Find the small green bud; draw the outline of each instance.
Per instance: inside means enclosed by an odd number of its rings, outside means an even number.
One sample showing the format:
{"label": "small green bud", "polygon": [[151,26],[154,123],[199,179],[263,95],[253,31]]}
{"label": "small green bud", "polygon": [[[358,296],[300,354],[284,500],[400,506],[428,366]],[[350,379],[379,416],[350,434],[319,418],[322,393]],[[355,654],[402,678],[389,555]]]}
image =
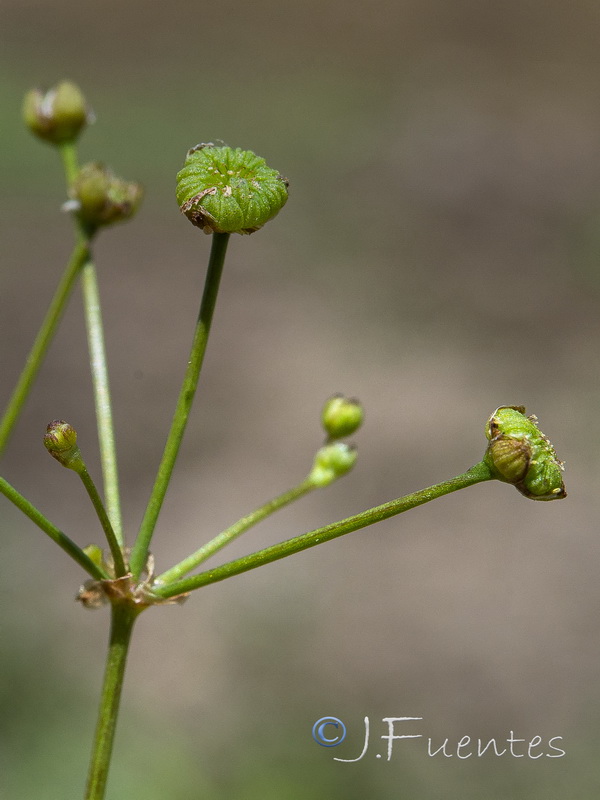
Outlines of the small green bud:
{"label": "small green bud", "polygon": [[555,450],[546,436],[538,428],[535,415],[525,416],[525,406],[501,406],[493,413],[486,424],[486,436],[489,442],[484,459],[495,478],[513,484],[527,498],[537,500],[552,500],[567,497],[562,477],[563,464],[557,457]]}
{"label": "small green bud", "polygon": [[324,487],[328,485],[351,470],[357,459],[357,450],[345,443],[337,442],[323,446],[317,453],[315,459],[309,478],[316,487]]}
{"label": "small green bud", "polygon": [[268,167],[265,160],[248,151],[208,143],[197,145],[188,152],[184,166],[177,176],[177,199],[180,209],[195,226],[199,227],[206,233],[232,233],[249,234],[255,232],[276,215],[288,199],[288,181],[276,171]]}
{"label": "small green bud", "polygon": [[49,453],[66,468],[77,470],[82,462],[80,453],[77,443],[77,434],[74,428],[68,423],[62,420],[54,420],[48,424],[46,432],[44,436],[44,444]]}
{"label": "small green bud", "polygon": [[355,432],[362,424],[364,417],[364,411],[362,406],[356,398],[347,398],[340,394],[336,394],[329,398],[325,404],[322,413],[322,423],[324,428],[330,439],[336,439],[348,436]]}
{"label": "small green bud", "polygon": [[84,96],[76,85],[68,81],[63,81],[53,88],[46,92],[36,89],[29,91],[25,96],[23,106],[23,117],[26,124],[35,135],[53,144],[60,144],[72,141],[76,139],[85,125],[93,121],[93,114],[87,106]]}
{"label": "small green bud", "polygon": [[126,220],[132,217],[138,209],[143,195],[142,187],[138,183],[124,181],[116,177],[109,169],[98,163],[88,163],[81,168],[70,190],[71,200],[65,204],[65,209],[76,212],[82,221],[87,225],[94,228]]}
{"label": "small green bud", "polygon": [[91,544],[83,548],[82,547],[83,551],[96,566],[104,568],[105,567],[104,554],[103,550],[99,546],[94,544]]}

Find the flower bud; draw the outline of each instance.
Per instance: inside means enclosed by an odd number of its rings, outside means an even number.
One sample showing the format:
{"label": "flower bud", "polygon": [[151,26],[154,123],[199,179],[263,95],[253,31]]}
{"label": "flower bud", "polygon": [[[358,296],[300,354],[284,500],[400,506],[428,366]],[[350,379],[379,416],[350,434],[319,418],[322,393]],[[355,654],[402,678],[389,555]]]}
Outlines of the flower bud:
{"label": "flower bud", "polygon": [[143,194],[142,188],[138,183],[124,181],[116,177],[109,169],[98,163],[88,163],[81,168],[70,190],[72,200],[64,206],[69,210],[75,211],[84,223],[93,228],[127,220],[135,214],[139,207]]}
{"label": "flower bud", "polygon": [[364,416],[363,408],[357,399],[353,398],[349,399],[340,394],[336,394],[329,398],[324,406],[321,417],[323,426],[330,439],[336,439],[348,436],[355,432],[362,424]]}
{"label": "flower bud", "polygon": [[62,420],[54,420],[48,424],[46,432],[44,436],[44,444],[49,453],[64,466],[68,468],[77,470],[82,462],[80,453],[77,443],[77,434],[74,428],[68,423]]}
{"label": "flower bud", "polygon": [[198,145],[189,151],[184,166],[177,176],[177,199],[181,210],[195,226],[199,227],[206,233],[234,233],[249,234],[255,232],[276,215],[288,199],[288,181],[276,171],[268,167],[265,160],[248,151],[208,143]]}
{"label": "flower bud", "polygon": [[97,567],[105,568],[104,551],[99,546],[94,544],[91,544],[83,548],[82,547],[83,551]]}
{"label": "flower bud", "polygon": [[537,500],[552,500],[567,497],[562,477],[563,464],[557,457],[555,450],[546,436],[538,429],[536,416],[525,416],[525,406],[501,406],[492,414],[486,425],[486,436],[489,442],[484,460],[495,478],[513,484],[527,498]]}
{"label": "flower bud", "polygon": [[25,123],[35,135],[53,144],[60,144],[75,140],[85,125],[93,120],[93,114],[87,106],[84,96],[76,85],[67,81],[63,81],[45,93],[38,89],[31,90],[25,96],[23,106],[23,115]]}
{"label": "flower bud", "polygon": [[309,478],[314,485],[318,487],[325,487],[351,470],[357,459],[357,450],[345,443],[336,442],[323,446],[317,453],[315,459]]}

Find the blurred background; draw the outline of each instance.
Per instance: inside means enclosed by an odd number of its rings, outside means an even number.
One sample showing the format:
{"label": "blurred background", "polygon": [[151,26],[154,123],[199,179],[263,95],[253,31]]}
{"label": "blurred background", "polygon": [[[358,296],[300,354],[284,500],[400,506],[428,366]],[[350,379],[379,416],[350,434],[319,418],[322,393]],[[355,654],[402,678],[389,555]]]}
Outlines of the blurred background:
{"label": "blurred background", "polygon": [[[277,219],[254,236],[232,238],[200,390],[152,548],[161,572],[257,505],[302,480],[322,439],[318,415],[326,397],[337,391],[360,397],[366,408],[357,466],[349,476],[260,525],[214,559],[217,564],[460,473],[482,457],[486,417],[500,404],[522,404],[535,413],[567,465],[565,503],[533,503],[499,482],[479,485],[381,524],[198,592],[183,606],[158,609],[140,618],[129,665],[108,795],[113,800],[392,798],[590,798],[600,781],[596,742],[600,731],[597,529],[600,253],[600,10],[588,0],[508,2],[378,0],[373,2],[226,0],[218,4],[4,0],[0,14],[1,172],[0,404],[6,402],[71,250],[72,223],[59,209],[66,196],[58,156],[23,130],[19,109],[24,91],[69,77],[82,87],[98,118],[81,140],[81,160],[100,160],[146,187],[146,200],[136,220],[100,235],[95,250],[104,307],[127,531],[133,538],[147,501],[186,363],[211,241],[178,214],[174,181],[189,146],[216,138],[257,152],[291,181],[290,201]],[[108,612],[87,612],[73,601],[81,571],[6,501],[2,502],[0,797],[14,800],[81,797],[105,655]],[[81,304],[76,292],[3,461],[2,474],[82,546],[102,538],[78,480],[49,459],[40,442],[47,422],[58,417],[73,423],[93,474],[99,467]],[[541,736],[540,758],[455,756],[461,737],[504,740]],[[386,762],[383,717],[420,716],[419,739],[396,742],[391,762]],[[343,719],[349,738],[337,748],[320,748],[311,737],[312,724],[325,715]],[[371,724],[371,747],[358,763],[334,762],[359,756],[367,715]],[[453,757],[427,756],[427,737],[435,750],[446,738]],[[548,740],[559,735],[566,756],[548,759]]]}

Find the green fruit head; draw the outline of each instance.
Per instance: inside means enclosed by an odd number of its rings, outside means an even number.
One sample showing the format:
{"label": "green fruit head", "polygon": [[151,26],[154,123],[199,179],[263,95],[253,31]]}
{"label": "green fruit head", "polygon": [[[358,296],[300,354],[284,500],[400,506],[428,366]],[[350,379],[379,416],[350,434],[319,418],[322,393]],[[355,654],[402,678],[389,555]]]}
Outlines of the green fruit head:
{"label": "green fruit head", "polygon": [[329,398],[324,406],[321,417],[323,426],[331,440],[345,437],[351,435],[361,426],[364,416],[364,411],[362,406],[358,400],[354,399],[349,399],[339,393]]}
{"label": "green fruit head", "polygon": [[567,497],[562,477],[563,464],[557,457],[555,450],[548,438],[541,432],[537,425],[537,419],[534,415],[526,416],[524,406],[501,406],[493,413],[486,424],[486,436],[489,442],[484,459],[495,478],[513,484],[522,494],[530,499],[547,501]]}
{"label": "green fruit head", "polygon": [[36,136],[56,145],[74,141],[79,135],[83,128],[93,120],[93,114],[87,106],[84,96],[76,85],[68,81],[64,81],[46,92],[36,89],[29,91],[25,96],[23,104],[23,117],[26,125]]}
{"label": "green fruit head", "polygon": [[317,452],[309,478],[316,487],[324,487],[328,485],[338,478],[344,475],[352,469],[357,459],[357,453],[356,449],[342,442],[333,442],[335,443],[325,445]]}
{"label": "green fruit head", "polygon": [[197,145],[188,152],[184,166],[177,176],[177,199],[181,210],[194,225],[201,228],[205,233],[232,233],[249,234],[255,232],[276,215],[288,199],[288,182],[276,171],[267,166],[266,161],[251,152],[210,143]]}

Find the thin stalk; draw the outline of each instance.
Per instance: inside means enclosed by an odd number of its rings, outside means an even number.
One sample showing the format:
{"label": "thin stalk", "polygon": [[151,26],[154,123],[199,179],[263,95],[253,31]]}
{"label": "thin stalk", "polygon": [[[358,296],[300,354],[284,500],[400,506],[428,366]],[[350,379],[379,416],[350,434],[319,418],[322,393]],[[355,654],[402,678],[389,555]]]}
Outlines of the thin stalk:
{"label": "thin stalk", "polygon": [[95,266],[89,259],[82,271],[82,288],[95,403],[96,414],[106,507],[118,544],[122,547],[124,542],[119,490],[118,469],[111,400],[99,293]]}
{"label": "thin stalk", "polygon": [[170,584],[153,589],[153,593],[162,598],[169,598],[236,575],[280,559],[391,517],[442,496],[492,478],[488,467],[482,462],[462,474],[454,478],[375,507],[355,515],[288,540],[191,577],[176,581]]}
{"label": "thin stalk", "polygon": [[68,189],[77,176],[79,171],[77,149],[75,141],[62,143],[59,148],[65,174],[67,185]]}
{"label": "thin stalk", "polygon": [[[107,512],[120,547],[124,544],[115,438],[102,317],[96,269],[89,257],[82,270],[82,287],[89,353],[95,402],[96,417]],[[67,188],[73,183],[79,171],[77,149],[74,142],[66,142],[60,148]],[[93,231],[88,229],[77,219],[76,224],[80,233],[93,237]]]}
{"label": "thin stalk", "polygon": [[194,398],[208,340],[229,238],[229,234],[215,233],[212,237],[212,244],[204,290],[187,368],[179,396],[172,423],[154,485],[131,556],[130,567],[134,577],[139,577],[147,558],[148,549],[165,496],[182,440]]}
{"label": "thin stalk", "polygon": [[198,566],[247,530],[278,510],[298,499],[317,487],[308,477],[301,484],[283,493],[251,512],[223,531],[188,557],[177,564],[156,578],[156,584],[167,584],[179,579]]}
{"label": "thin stalk", "polygon": [[122,577],[127,574],[127,569],[125,565],[121,548],[115,532],[112,526],[106,510],[94,483],[86,468],[76,470],[83,483],[86,490],[91,500],[106,536],[113,559],[115,570],[115,574],[117,578]]}
{"label": "thin stalk", "polygon": [[4,479],[0,477],[0,492],[18,508],[55,542],[88,573],[96,580],[101,580],[109,577],[107,573],[90,559],[77,544],[48,520],[39,510]]}
{"label": "thin stalk", "polygon": [[112,608],[110,637],[98,718],[89,769],[85,800],[103,800],[105,792],[113,745],[128,651],[134,623],[138,612],[127,605],[115,604]]}
{"label": "thin stalk", "polygon": [[89,240],[80,233],[72,254],[28,357],[0,424],[0,453],[2,453],[6,445],[23,407],[45,355],[55,333],[56,329],[75,284],[77,278],[82,268],[89,258]]}

